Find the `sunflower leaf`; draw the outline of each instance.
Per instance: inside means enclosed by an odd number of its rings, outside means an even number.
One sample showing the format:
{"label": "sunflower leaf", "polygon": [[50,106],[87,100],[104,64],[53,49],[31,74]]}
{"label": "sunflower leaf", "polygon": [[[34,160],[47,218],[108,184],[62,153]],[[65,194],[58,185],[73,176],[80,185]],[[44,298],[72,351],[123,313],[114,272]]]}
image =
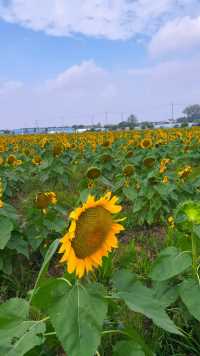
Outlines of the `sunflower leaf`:
{"label": "sunflower leaf", "polygon": [[38,275],[34,288],[32,292],[30,301],[30,303],[36,291],[40,284],[40,282],[43,276],[47,270],[48,266],[50,261],[57,249],[60,241],[58,240],[60,239],[55,239],[49,247],[46,254],[41,268]]}
{"label": "sunflower leaf", "polygon": [[105,318],[107,310],[107,305],[103,298],[104,289],[101,285],[95,284],[89,287],[81,286],[83,285],[77,283],[69,292],[60,298],[57,299],[54,304],[50,306],[49,313],[52,324],[54,327],[58,338],[67,354],[71,356],[93,356],[100,342],[101,330],[104,318]]}
{"label": "sunflower leaf", "polygon": [[0,216],[0,249],[3,250],[8,242],[11,236],[11,233],[14,227],[12,222],[11,221],[11,220],[6,217],[2,216]]}
{"label": "sunflower leaf", "polygon": [[142,349],[141,345],[140,345],[135,342],[131,340],[132,341],[122,341],[116,342],[118,343],[114,346],[114,350],[113,356],[128,356],[126,355],[133,356],[145,356],[145,354],[143,350]]}
{"label": "sunflower leaf", "polygon": [[134,274],[131,280],[131,275],[129,271],[123,270],[114,275],[114,281],[117,289],[117,293],[114,296],[118,298],[123,299],[126,304],[132,311],[140,313],[144,315],[151,320],[158,326],[169,332],[176,334],[181,335],[181,333],[173,322],[169,317],[164,308],[162,304],[159,300],[155,298],[154,294],[154,290],[150,289],[145,286],[140,282],[136,280]]}
{"label": "sunflower leaf", "polygon": [[155,281],[164,281],[169,279],[183,272],[187,269],[192,265],[192,259],[190,255],[186,253],[180,251],[174,247],[168,247],[161,252],[156,260],[153,265],[152,272],[151,270],[150,277]]}

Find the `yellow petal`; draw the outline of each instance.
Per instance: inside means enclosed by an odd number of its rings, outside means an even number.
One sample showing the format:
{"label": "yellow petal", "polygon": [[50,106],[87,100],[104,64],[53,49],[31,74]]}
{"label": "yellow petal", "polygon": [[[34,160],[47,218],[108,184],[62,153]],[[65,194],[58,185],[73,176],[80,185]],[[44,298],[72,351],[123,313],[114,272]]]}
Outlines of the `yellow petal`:
{"label": "yellow petal", "polygon": [[84,276],[85,268],[85,264],[84,260],[79,259],[77,263],[76,270],[76,275],[80,278],[82,278],[83,274]]}
{"label": "yellow petal", "polygon": [[76,229],[76,222],[74,219],[71,223],[70,228],[69,226],[69,231],[70,233],[74,233]]}
{"label": "yellow petal", "polygon": [[62,263],[68,260],[71,250],[71,245],[65,252],[60,261]]}
{"label": "yellow petal", "polygon": [[123,225],[116,223],[115,222],[112,226],[112,231],[116,232],[114,233],[119,233],[119,232],[124,230],[124,229]]}
{"label": "yellow petal", "polygon": [[73,248],[71,248],[70,253],[68,259],[68,273],[70,273],[74,272],[75,269],[77,264],[77,259],[75,254]]}
{"label": "yellow petal", "polygon": [[118,248],[118,240],[116,236],[114,236],[116,235],[111,233],[107,239],[106,242],[113,248]]}

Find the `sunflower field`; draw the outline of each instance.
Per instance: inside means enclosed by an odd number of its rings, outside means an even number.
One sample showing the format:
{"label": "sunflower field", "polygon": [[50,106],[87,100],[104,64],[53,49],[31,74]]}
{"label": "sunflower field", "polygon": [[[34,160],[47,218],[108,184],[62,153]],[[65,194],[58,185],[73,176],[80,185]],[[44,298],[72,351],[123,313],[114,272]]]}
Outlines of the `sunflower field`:
{"label": "sunflower field", "polygon": [[196,127],[189,129],[182,129],[103,132],[92,132],[65,134],[0,136],[0,356],[153,356],[187,356],[200,355],[200,136],[200,128]]}

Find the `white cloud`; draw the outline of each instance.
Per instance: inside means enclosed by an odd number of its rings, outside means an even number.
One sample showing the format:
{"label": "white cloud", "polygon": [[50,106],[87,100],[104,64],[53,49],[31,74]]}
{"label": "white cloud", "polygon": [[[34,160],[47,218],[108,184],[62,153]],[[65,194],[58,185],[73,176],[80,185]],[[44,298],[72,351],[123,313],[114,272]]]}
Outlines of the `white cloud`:
{"label": "white cloud", "polygon": [[18,91],[20,89],[23,87],[23,83],[19,81],[0,81],[0,94],[5,94]]}
{"label": "white cloud", "polygon": [[87,93],[85,92],[93,93],[97,91],[104,91],[105,82],[109,81],[109,76],[107,71],[102,68],[97,66],[93,59],[88,61],[84,61],[79,65],[75,65],[71,67],[63,72],[57,75],[57,77],[52,80],[48,81],[46,87],[51,90],[59,90],[66,94],[69,94],[73,92],[82,92]]}
{"label": "white cloud", "polygon": [[61,73],[54,78],[47,82],[41,83],[40,87],[23,87],[19,90],[11,91],[0,95],[0,117],[4,118],[4,127],[6,128],[34,126],[36,119],[40,126],[50,125],[71,125],[79,123],[88,123],[100,121],[105,124],[105,112],[108,112],[107,122],[119,122],[122,117],[121,113],[124,113],[124,119],[131,113],[135,114],[142,120],[164,120],[170,118],[170,103],[179,104],[174,106],[176,116],[181,115],[181,112],[186,105],[195,103],[199,103],[200,61],[200,56],[192,59],[167,61],[159,64],[141,69],[136,69],[132,68],[128,71],[106,71],[102,68],[96,65],[94,61],[85,61],[78,65],[72,67]]}
{"label": "white cloud", "polygon": [[182,15],[187,13],[191,15],[194,11],[194,7],[198,11],[198,0],[92,0],[33,0],[11,0],[7,2],[0,0],[0,17],[6,21],[19,24],[37,31],[41,30],[48,34],[59,36],[69,36],[75,34],[80,34],[98,37],[103,37],[114,40],[131,38],[136,34],[150,34],[158,29],[167,20],[173,18],[178,14]]}
{"label": "white cloud", "polygon": [[171,53],[184,52],[188,51],[194,48],[200,48],[200,17],[193,18],[186,16],[188,17],[178,18],[165,24],[155,35],[151,41],[149,47],[150,52],[153,56],[171,54]]}

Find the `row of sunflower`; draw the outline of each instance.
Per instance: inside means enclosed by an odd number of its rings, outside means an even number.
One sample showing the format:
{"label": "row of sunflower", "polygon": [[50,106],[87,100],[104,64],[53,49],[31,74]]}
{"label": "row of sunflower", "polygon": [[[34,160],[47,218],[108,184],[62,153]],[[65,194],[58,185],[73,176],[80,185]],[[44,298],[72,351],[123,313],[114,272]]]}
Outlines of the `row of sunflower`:
{"label": "row of sunflower", "polygon": [[[2,291],[0,310],[0,355],[50,354],[68,354],[74,356],[115,355],[123,356],[125,352],[141,355],[170,354],[170,348],[164,351],[156,337],[154,345],[146,341],[162,328],[166,339],[173,333],[181,344],[191,317],[199,321],[199,314],[191,305],[199,296],[198,282],[200,221],[198,201],[200,197],[199,161],[200,157],[200,128],[184,129],[102,132],[44,135],[0,136],[0,276],[2,280]],[[161,252],[152,267],[151,253],[148,261],[149,271],[143,276],[134,274],[141,248],[131,237],[156,228],[165,230],[167,238],[163,244],[166,248]],[[177,311],[180,301],[189,312],[189,318],[183,321],[181,308],[181,323],[171,311],[169,318],[167,311],[175,305]],[[136,338],[134,317],[139,313],[144,330],[148,319],[152,320],[148,330]],[[124,249],[128,250],[124,259],[122,256]]]}

